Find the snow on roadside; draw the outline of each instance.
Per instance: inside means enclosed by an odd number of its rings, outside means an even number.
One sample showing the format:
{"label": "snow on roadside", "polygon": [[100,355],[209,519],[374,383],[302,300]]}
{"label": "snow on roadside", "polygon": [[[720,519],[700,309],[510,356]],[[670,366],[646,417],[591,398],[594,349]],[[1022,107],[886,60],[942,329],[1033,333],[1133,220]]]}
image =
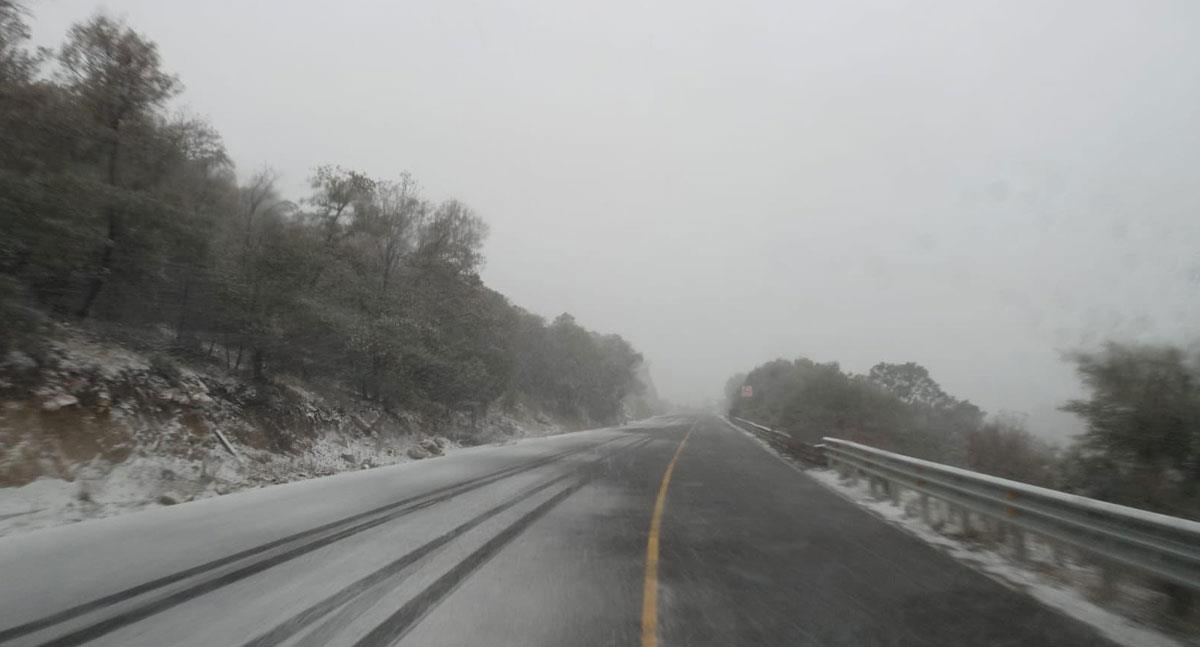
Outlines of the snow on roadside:
{"label": "snow on roadside", "polygon": [[[136,455],[115,465],[99,459],[79,466],[71,480],[44,476],[22,486],[0,488],[0,537],[41,529],[203,499],[249,489],[299,481],[352,471],[412,462],[415,456],[434,457],[472,450],[443,437],[374,438],[342,433],[325,433],[310,441],[297,453],[277,453],[238,445],[239,459],[213,445],[199,461],[169,455]],[[507,445],[517,440],[562,434],[563,428],[551,422],[520,420],[503,414],[488,418],[504,439],[485,446]]]}
{"label": "snow on roadside", "polygon": [[235,458],[219,447],[213,447],[201,461],[163,455],[138,455],[115,465],[98,460],[79,467],[73,480],[43,476],[23,486],[0,488],[0,537],[212,497],[255,488],[297,482],[337,474],[413,462],[409,450],[420,448],[422,457],[435,458],[564,434],[564,428],[552,422],[534,419],[530,422],[499,413],[487,421],[499,428],[504,439],[478,446],[461,445],[442,437],[410,437],[405,443],[383,442],[379,439],[343,434],[326,434],[315,439],[300,452],[284,454],[238,446],[240,458]]}
{"label": "snow on roadside", "polygon": [[[41,477],[23,486],[0,488],[0,537],[55,526],[108,517],[144,509],[198,500],[242,490],[411,461],[403,447],[382,449],[371,439],[322,436],[299,454],[281,454],[241,447],[242,459],[236,459],[220,448],[211,449],[200,461],[165,455],[139,455],[113,465],[99,459],[79,468],[73,480],[49,477]],[[455,452],[459,447],[443,441],[439,454]]]}
{"label": "snow on roadside", "polygon": [[[1031,537],[1026,537],[1028,555],[1032,563],[1052,567],[1043,572],[1036,571],[997,548],[940,533],[924,522],[916,512],[918,494],[905,490],[898,506],[885,499],[878,499],[871,494],[866,479],[860,479],[857,484],[843,482],[835,470],[806,468],[778,452],[758,436],[723,419],[732,428],[744,434],[764,449],[820,484],[900,529],[920,539],[1005,586],[1028,594],[1043,604],[1089,625],[1114,642],[1131,647],[1181,647],[1200,644],[1200,638],[1183,642],[1156,629],[1133,621],[1090,600],[1082,589],[1099,581],[1099,574],[1088,566],[1061,559],[1050,546]],[[1145,604],[1151,600],[1162,603],[1155,593],[1127,583],[1121,592]],[[932,521],[937,524],[946,522],[944,509],[934,504]],[[1058,571],[1059,579],[1052,578],[1048,571]]]}
{"label": "snow on roadside", "polygon": [[[1134,622],[1091,601],[1078,587],[1062,583],[1023,565],[1001,551],[940,533],[924,523],[915,512],[916,493],[907,493],[898,506],[885,499],[880,501],[871,495],[865,479],[860,479],[857,484],[844,483],[836,471],[827,469],[805,470],[807,476],[897,527],[982,572],[1000,583],[1028,594],[1041,602],[1093,627],[1106,637],[1120,644],[1132,647],[1180,647],[1184,644],[1157,630]],[[1100,578],[1091,568],[1076,564],[1066,564],[1067,581],[1082,584]],[[1028,536],[1030,558],[1036,563],[1052,562],[1054,558],[1050,547]],[[1135,597],[1139,591],[1130,591]]]}
{"label": "snow on roadside", "polygon": [[463,414],[429,420],[412,411],[385,412],[374,403],[360,401],[333,389],[321,395],[299,380],[283,376],[267,386],[248,381],[216,362],[188,362],[149,350],[137,350],[113,341],[98,341],[88,332],[63,325],[34,357],[15,349],[0,358],[0,536],[212,497],[238,491],[438,456],[458,449],[458,442],[483,442],[562,433],[562,426],[542,412],[522,405],[472,421]]}

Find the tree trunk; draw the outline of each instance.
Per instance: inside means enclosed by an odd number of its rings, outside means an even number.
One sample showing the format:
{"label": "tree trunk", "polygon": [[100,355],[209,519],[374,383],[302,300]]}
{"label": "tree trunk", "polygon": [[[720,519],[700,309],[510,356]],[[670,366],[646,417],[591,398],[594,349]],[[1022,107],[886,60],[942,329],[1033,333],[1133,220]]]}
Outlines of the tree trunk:
{"label": "tree trunk", "polygon": [[107,236],[97,271],[86,289],[83,302],[76,315],[81,318],[88,318],[98,297],[106,285],[111,274],[116,247],[121,234],[121,222],[120,215],[115,207],[110,206],[106,208],[108,224]]}
{"label": "tree trunk", "polygon": [[[96,300],[106,285],[111,274],[116,247],[122,234],[121,214],[116,206],[108,204],[104,209],[107,220],[107,236],[97,272],[86,289],[83,302],[76,315],[81,318],[89,317]],[[114,188],[120,185],[120,170],[119,165],[121,116],[117,115],[110,124],[112,140],[109,144],[106,165],[107,183]]]}
{"label": "tree trunk", "polygon": [[184,341],[184,335],[187,322],[187,314],[190,298],[191,287],[192,281],[190,275],[185,279],[183,292],[179,308],[179,314],[177,318],[176,329],[176,341]]}
{"label": "tree trunk", "polygon": [[252,362],[253,376],[254,380],[260,382],[265,381],[265,373],[266,353],[260,348],[255,348],[252,353],[251,364]]}

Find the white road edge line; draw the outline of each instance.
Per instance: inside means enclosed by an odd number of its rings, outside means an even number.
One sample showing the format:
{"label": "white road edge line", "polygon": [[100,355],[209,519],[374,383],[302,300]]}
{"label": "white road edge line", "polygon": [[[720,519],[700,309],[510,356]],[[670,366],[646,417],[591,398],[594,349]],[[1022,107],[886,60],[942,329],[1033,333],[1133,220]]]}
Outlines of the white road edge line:
{"label": "white road edge line", "polygon": [[792,461],[780,454],[767,443],[757,436],[743,428],[736,425],[723,416],[717,416],[717,418],[732,429],[741,433],[754,442],[759,447],[772,456],[790,467],[799,473],[804,474],[806,470]]}

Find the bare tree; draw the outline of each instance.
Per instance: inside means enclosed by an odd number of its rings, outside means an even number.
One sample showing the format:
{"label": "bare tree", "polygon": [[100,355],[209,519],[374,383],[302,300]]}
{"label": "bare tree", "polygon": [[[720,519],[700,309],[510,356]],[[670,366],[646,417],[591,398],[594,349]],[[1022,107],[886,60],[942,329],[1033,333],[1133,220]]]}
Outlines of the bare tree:
{"label": "bare tree", "polygon": [[488,232],[487,225],[466,205],[455,200],[449,200],[438,206],[421,228],[417,252],[418,259],[425,264],[442,263],[464,274],[474,272],[483,261],[482,246]]}
{"label": "bare tree", "polygon": [[243,246],[248,249],[252,242],[253,233],[260,220],[265,216],[278,215],[291,211],[294,207],[292,203],[280,197],[277,188],[278,174],[274,169],[266,168],[255,173],[247,184],[239,189],[239,209],[240,209]]}
{"label": "bare tree", "polygon": [[[71,95],[91,117],[95,143],[99,149],[105,182],[113,187],[122,187],[124,182],[122,160],[126,148],[128,127],[131,122],[147,117],[182,89],[176,77],[163,71],[156,45],[122,23],[103,15],[97,15],[87,22],[74,25],[58,55],[61,81]],[[112,272],[115,253],[122,241],[124,230],[121,210],[111,203],[104,207],[107,235],[97,268],[77,312],[79,317],[87,317]]]}
{"label": "bare tree", "polygon": [[406,254],[410,253],[414,245],[415,231],[427,213],[426,204],[419,199],[416,184],[411,175],[406,173],[396,182],[381,182],[377,184],[375,194],[376,208],[371,232],[379,268],[379,289],[385,292],[389,289],[393,275]]}
{"label": "bare tree", "polygon": [[317,168],[309,183],[313,192],[307,201],[315,210],[312,215],[324,230],[326,245],[333,245],[346,230],[346,221],[351,219],[355,214],[356,209],[361,210],[365,202],[369,201],[375,189],[375,181],[358,171],[347,170],[337,166],[326,165]]}
{"label": "bare tree", "polygon": [[0,87],[29,82],[43,58],[41,54],[31,52],[25,48],[25,43],[31,36],[25,20],[25,8],[21,3],[14,0],[0,0]]}

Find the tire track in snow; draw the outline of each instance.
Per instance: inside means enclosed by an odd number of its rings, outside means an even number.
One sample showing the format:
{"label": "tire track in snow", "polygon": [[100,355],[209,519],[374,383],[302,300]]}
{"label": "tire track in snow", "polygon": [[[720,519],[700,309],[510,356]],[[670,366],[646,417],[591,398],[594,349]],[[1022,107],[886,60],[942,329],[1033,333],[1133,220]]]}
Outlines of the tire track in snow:
{"label": "tire track in snow", "polygon": [[166,610],[191,599],[218,589],[327,545],[414,512],[507,478],[542,467],[580,453],[597,449],[628,436],[620,436],[593,445],[564,451],[407,498],[279,539],[108,595],[35,620],[0,631],[0,644],[35,633],[182,581],[208,573],[251,557],[332,531],[332,533],[246,565],[214,578],[202,581],[164,597],[149,601],[111,617],[41,643],[43,647],[65,647],[84,643]]}

